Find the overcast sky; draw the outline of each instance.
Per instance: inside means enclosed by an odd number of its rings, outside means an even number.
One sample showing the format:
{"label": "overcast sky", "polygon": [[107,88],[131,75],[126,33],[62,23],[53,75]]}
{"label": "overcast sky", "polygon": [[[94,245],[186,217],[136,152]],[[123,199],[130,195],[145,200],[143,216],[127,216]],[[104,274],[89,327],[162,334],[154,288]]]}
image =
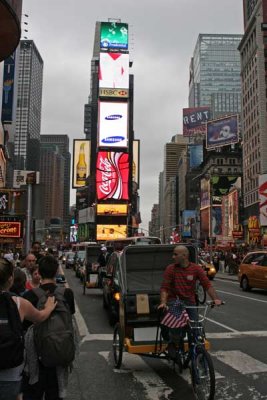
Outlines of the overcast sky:
{"label": "overcast sky", "polygon": [[[130,56],[133,61],[131,72],[135,76],[134,109],[134,122],[135,138],[141,140],[141,184],[140,190],[142,227],[147,229],[152,205],[158,202],[158,177],[163,168],[163,156],[164,144],[170,141],[172,136],[182,132],[182,109],[188,106],[188,93],[189,65],[199,33],[226,33],[243,34],[243,0],[237,0],[108,0],[23,0],[23,13],[28,14],[29,18],[23,17],[22,21],[28,22],[28,26],[23,26],[30,31],[21,35],[34,40],[44,61],[43,105],[42,110],[42,134],[67,134],[70,139],[70,151],[72,147],[72,138],[84,138],[83,129],[83,110],[89,94],[90,80],[90,63],[92,55],[95,25],[95,21],[105,21],[109,18],[120,18],[122,22],[129,23],[130,45]],[[71,190],[71,203],[75,203],[75,191]]]}

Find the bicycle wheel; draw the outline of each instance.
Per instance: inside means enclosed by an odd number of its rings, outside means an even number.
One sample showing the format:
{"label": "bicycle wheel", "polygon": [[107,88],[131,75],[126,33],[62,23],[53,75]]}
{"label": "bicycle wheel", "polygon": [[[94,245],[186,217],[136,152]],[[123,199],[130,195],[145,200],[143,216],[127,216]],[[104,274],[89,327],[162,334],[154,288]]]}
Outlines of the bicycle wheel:
{"label": "bicycle wheel", "polygon": [[202,285],[200,283],[197,285],[196,292],[196,303],[197,305],[201,304],[201,305],[205,303],[206,301],[206,292]]}
{"label": "bicycle wheel", "polygon": [[196,353],[194,357],[191,361],[191,374],[192,384],[193,390],[197,400],[213,400],[215,395],[215,373],[213,363],[211,358],[207,351],[203,347],[199,347],[196,349]]}
{"label": "bicycle wheel", "polygon": [[123,337],[120,324],[118,322],[115,326],[114,330],[113,339],[113,352],[115,368],[119,369],[121,367],[123,351]]}

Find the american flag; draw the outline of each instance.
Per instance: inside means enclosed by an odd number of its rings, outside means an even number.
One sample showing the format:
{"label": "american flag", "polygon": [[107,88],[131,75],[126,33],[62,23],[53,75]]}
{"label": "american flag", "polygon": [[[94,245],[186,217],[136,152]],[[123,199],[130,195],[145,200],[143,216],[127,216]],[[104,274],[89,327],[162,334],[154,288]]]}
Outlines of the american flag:
{"label": "american flag", "polygon": [[161,324],[166,326],[170,328],[178,328],[186,326],[189,320],[189,317],[187,312],[184,306],[178,298],[169,308],[162,320]]}

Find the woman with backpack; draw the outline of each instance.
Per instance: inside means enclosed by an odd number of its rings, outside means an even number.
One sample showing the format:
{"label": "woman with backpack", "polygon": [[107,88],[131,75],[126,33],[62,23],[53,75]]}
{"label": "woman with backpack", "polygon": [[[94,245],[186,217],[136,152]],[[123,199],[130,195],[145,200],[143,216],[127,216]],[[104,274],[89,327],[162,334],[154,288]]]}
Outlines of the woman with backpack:
{"label": "woman with backpack", "polygon": [[0,400],[15,400],[20,392],[21,382],[21,376],[24,365],[24,343],[22,322],[25,319],[35,322],[41,322],[47,319],[56,306],[55,298],[53,296],[48,298],[46,302],[43,310],[37,310],[30,302],[23,298],[16,296],[9,291],[13,284],[14,276],[14,267],[12,263],[6,259],[0,258],[0,318],[1,322],[0,339]]}

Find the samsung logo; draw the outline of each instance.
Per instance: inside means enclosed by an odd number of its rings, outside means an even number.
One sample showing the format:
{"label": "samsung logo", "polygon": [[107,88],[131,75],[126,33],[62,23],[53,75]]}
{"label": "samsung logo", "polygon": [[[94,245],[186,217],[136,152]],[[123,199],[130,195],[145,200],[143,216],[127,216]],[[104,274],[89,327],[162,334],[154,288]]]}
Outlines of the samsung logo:
{"label": "samsung logo", "polygon": [[102,140],[102,143],[110,144],[111,143],[115,143],[125,140],[125,137],[121,136],[110,136],[112,137],[108,137]]}
{"label": "samsung logo", "polygon": [[107,120],[117,120],[123,117],[121,116],[123,115],[116,114],[112,114],[114,115],[110,115],[104,118]]}

